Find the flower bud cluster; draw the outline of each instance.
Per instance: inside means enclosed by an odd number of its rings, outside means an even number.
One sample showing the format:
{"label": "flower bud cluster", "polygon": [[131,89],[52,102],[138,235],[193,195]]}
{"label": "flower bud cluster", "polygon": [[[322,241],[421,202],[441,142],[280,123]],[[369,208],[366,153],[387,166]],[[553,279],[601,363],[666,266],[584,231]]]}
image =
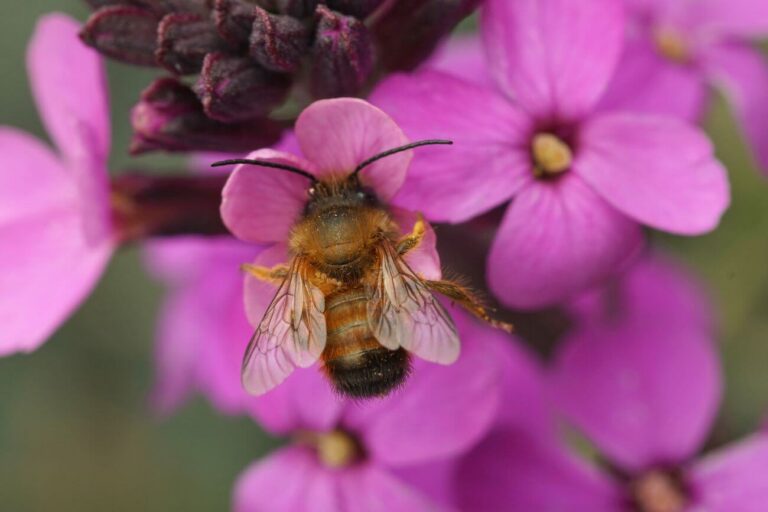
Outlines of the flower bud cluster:
{"label": "flower bud cluster", "polygon": [[[411,69],[428,56],[441,38],[475,7],[476,0],[430,0],[386,2],[382,0],[88,0],[94,9],[80,35],[84,42],[110,58],[130,64],[163,68],[176,78],[162,78],[150,85],[144,92],[133,116],[136,139],[133,147],[136,152],[158,149],[188,151],[192,139],[195,149],[207,149],[243,151],[274,142],[279,134],[266,118],[287,101],[295,85],[297,99],[358,96],[382,70]],[[233,131],[238,135],[222,146],[221,135]]]}

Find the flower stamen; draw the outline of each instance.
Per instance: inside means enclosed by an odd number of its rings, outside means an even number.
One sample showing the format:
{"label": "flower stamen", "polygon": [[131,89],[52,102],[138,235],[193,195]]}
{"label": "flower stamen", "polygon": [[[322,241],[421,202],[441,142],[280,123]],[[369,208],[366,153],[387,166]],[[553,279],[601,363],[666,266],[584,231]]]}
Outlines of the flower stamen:
{"label": "flower stamen", "polygon": [[338,468],[347,466],[355,460],[359,453],[356,441],[348,434],[342,431],[337,430],[319,435],[317,441],[317,450],[319,459],[327,466],[333,468]]}
{"label": "flower stamen", "polygon": [[321,463],[327,467],[336,469],[346,467],[350,465],[362,457],[362,450],[360,445],[356,438],[347,432],[340,430],[334,430],[329,432],[309,432],[303,431],[296,436],[297,441],[309,445],[316,450],[317,456]]}
{"label": "flower stamen", "polygon": [[651,470],[631,483],[631,492],[638,512],[683,512],[686,508],[688,499],[681,483],[675,475],[661,470]]}
{"label": "flower stamen", "polygon": [[570,168],[573,160],[573,154],[571,149],[568,144],[554,134],[548,133],[540,133],[535,135],[532,141],[531,148],[534,165],[534,173],[536,177],[541,177],[558,175]]}
{"label": "flower stamen", "polygon": [[654,43],[660,55],[673,62],[680,63],[685,63],[689,61],[691,56],[689,45],[681,33],[673,29],[667,28],[662,28],[655,31],[654,36]]}

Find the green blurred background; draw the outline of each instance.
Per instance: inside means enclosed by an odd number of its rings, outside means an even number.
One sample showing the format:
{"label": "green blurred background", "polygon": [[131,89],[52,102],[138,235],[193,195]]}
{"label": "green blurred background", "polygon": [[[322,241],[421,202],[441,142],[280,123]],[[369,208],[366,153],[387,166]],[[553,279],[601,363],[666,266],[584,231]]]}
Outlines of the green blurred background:
{"label": "green blurred background", "polygon": [[[232,484],[240,471],[275,444],[249,419],[218,416],[198,397],[171,419],[159,420],[147,409],[146,396],[151,386],[154,325],[162,291],[142,270],[139,252],[134,248],[120,251],[95,293],[77,313],[42,349],[29,356],[15,356],[0,361],[0,509],[15,512],[46,511],[227,511]],[[716,434],[719,443],[753,430],[768,409],[768,181],[758,175],[723,101],[718,101],[706,124],[716,142],[718,154],[732,173],[733,204],[716,233],[689,240],[655,235],[655,240],[688,262],[710,287],[719,309],[722,349],[727,381],[725,400]],[[39,15],[57,9],[84,20],[88,11],[79,0],[5,1],[5,13],[0,19],[0,60],[4,68],[0,89],[0,123],[19,127],[45,137],[29,92],[24,61],[25,47]],[[139,167],[178,168],[182,160],[166,157],[127,158],[128,110],[155,72],[109,64],[114,131],[111,168]]]}

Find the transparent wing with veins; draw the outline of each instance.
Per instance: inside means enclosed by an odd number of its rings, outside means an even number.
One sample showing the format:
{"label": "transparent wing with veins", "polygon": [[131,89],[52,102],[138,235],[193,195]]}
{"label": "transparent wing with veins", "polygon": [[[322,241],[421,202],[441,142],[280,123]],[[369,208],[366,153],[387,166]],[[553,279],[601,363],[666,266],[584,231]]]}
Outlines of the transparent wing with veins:
{"label": "transparent wing with veins", "polygon": [[265,393],[279,384],[292,373],[296,366],[307,367],[315,363],[322,353],[326,343],[325,304],[323,293],[306,278],[310,270],[304,258],[297,256],[292,261],[288,275],[279,287],[272,301],[266,311],[249,344],[244,357],[242,368],[242,381],[245,388],[250,394],[259,395]]}
{"label": "transparent wing with veins", "polygon": [[391,243],[385,241],[380,248],[381,265],[377,273],[371,298],[368,305],[368,322],[373,334],[382,345],[393,350],[401,346],[407,350],[426,360],[442,364],[451,364],[458,358],[460,347],[459,337],[452,319],[447,311],[426,286],[421,278],[415,274],[397,253]]}

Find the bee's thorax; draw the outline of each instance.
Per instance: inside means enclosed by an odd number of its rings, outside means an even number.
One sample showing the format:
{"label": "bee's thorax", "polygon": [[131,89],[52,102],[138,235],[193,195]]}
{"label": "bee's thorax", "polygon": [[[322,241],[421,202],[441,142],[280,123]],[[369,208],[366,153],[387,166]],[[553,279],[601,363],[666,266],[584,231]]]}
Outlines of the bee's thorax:
{"label": "bee's thorax", "polygon": [[335,279],[347,283],[359,281],[373,262],[375,247],[383,236],[397,236],[392,234],[396,229],[387,210],[375,197],[372,193],[362,188],[356,178],[338,182],[321,182],[316,184],[301,219],[294,228],[291,237],[291,248],[294,253],[305,255],[318,271]]}

